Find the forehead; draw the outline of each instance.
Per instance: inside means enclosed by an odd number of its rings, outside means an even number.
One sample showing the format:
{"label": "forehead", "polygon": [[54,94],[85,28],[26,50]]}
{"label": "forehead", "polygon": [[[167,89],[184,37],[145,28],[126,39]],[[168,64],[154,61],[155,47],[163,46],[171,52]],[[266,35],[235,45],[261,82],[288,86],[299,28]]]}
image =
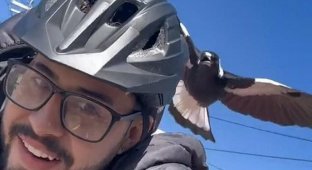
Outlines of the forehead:
{"label": "forehead", "polygon": [[84,73],[59,63],[52,61],[45,57],[40,54],[39,53],[31,63],[31,66],[43,74],[47,77],[59,87],[67,91],[71,91],[83,94],[96,99],[103,102],[107,105],[113,107],[117,111],[121,113],[125,113],[133,108],[135,103],[135,99],[134,95],[125,91],[106,82],[100,80]]}

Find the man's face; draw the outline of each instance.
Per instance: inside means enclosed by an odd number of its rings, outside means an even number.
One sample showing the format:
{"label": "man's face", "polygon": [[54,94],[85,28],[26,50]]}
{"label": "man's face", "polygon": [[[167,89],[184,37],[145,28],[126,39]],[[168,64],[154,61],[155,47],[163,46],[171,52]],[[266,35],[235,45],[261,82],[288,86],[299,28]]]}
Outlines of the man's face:
{"label": "man's face", "polygon": [[[127,141],[126,134],[130,124],[128,121],[119,121],[114,124],[103,140],[99,142],[93,143],[82,140],[74,136],[62,126],[60,110],[63,97],[61,94],[55,93],[40,109],[33,111],[26,110],[7,100],[6,106],[2,116],[2,138],[4,146],[7,169],[48,170],[62,170],[99,169],[105,167],[120,150]],[[57,63],[51,61],[39,55],[31,62],[31,66],[46,76],[51,80],[59,87],[65,90],[89,96],[103,103],[114,110],[119,113],[128,114],[132,112],[134,108],[135,102],[134,96],[121,90],[99,81],[77,71]],[[105,96],[106,99],[101,101],[98,96]],[[80,90],[78,89],[88,89],[88,93]],[[17,97],[22,94],[16,93]]]}

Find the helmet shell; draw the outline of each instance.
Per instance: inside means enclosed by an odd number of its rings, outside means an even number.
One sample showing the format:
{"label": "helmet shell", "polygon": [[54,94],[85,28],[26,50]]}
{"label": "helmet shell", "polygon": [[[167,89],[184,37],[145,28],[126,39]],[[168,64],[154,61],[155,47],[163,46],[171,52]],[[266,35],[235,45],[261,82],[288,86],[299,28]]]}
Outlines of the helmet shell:
{"label": "helmet shell", "polygon": [[66,65],[133,93],[161,94],[160,104],[168,104],[175,91],[176,86],[181,77],[188,54],[188,49],[184,38],[180,31],[180,24],[174,7],[165,0],[99,0],[95,2],[90,0],[43,0],[39,5],[28,12],[17,25],[14,30],[17,35],[26,43],[50,59]]}

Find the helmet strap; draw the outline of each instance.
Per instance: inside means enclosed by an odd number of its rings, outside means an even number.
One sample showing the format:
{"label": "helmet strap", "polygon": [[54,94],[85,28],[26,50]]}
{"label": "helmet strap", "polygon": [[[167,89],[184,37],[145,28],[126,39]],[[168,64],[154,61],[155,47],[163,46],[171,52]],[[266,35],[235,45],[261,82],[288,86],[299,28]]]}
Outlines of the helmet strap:
{"label": "helmet strap", "polygon": [[142,116],[143,122],[142,133],[140,141],[141,139],[141,141],[145,139],[145,138],[151,134],[150,131],[150,127],[149,129],[150,125],[150,121],[149,116],[148,114],[144,114],[143,112]]}

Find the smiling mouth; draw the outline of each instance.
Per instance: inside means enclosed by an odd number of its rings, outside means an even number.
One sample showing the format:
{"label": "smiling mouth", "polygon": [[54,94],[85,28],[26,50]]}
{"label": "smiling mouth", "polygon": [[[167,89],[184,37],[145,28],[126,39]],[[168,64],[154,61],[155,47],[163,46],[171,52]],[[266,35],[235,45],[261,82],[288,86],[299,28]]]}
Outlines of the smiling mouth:
{"label": "smiling mouth", "polygon": [[56,156],[50,154],[40,150],[31,145],[24,140],[22,136],[21,139],[21,140],[24,146],[28,151],[31,154],[35,157],[39,159],[45,160],[48,161],[60,161],[60,159]]}

